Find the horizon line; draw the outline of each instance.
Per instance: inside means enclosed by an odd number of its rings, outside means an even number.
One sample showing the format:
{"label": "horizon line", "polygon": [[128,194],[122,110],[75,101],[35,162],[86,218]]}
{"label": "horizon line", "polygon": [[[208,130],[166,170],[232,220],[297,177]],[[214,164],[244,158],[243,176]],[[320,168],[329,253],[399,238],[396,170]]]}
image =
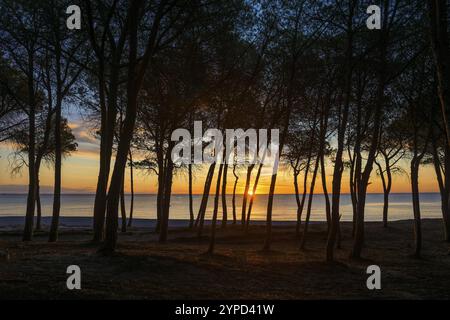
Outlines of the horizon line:
{"label": "horizon line", "polygon": [[[61,192],[61,195],[95,195],[95,192]],[[27,192],[0,192],[0,195],[27,195]],[[440,191],[425,191],[423,192],[419,192],[419,194],[440,194]],[[157,193],[142,193],[134,193],[134,195],[157,195]],[[397,194],[412,194],[412,192],[391,192],[390,195]],[[295,195],[295,193],[276,193],[273,195]],[[369,194],[384,195],[384,192],[366,192]],[[172,195],[184,195],[188,196],[190,193],[172,193]],[[269,195],[269,193],[257,193],[256,196]],[[40,193],[40,195],[53,195],[53,193]],[[352,193],[346,192],[344,193],[339,193],[342,195],[349,195]],[[194,196],[199,195],[203,195],[203,193],[193,193]],[[324,193],[314,193],[314,195],[324,195]],[[236,195],[243,195],[243,193],[236,193]],[[131,195],[131,193],[125,193],[125,195]],[[211,193],[208,195],[215,195],[215,193]],[[232,195],[232,193],[227,193],[227,195]],[[328,195],[332,195],[332,193],[328,193]],[[306,195],[310,195],[307,192]],[[302,196],[301,192],[299,195]]]}

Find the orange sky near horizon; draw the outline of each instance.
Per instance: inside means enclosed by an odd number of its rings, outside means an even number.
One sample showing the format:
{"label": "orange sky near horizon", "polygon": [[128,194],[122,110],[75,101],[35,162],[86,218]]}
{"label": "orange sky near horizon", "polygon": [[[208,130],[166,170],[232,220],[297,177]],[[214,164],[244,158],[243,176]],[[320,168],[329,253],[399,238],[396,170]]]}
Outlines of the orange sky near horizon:
{"label": "orange sky near horizon", "polygon": [[[98,150],[92,147],[86,148],[84,141],[80,143],[80,150],[63,161],[62,178],[63,192],[90,193],[95,192],[96,183],[98,172]],[[8,185],[26,185],[28,181],[26,167],[21,175],[11,176],[10,149],[7,145],[0,145],[0,187],[4,186],[0,192],[8,192]],[[143,171],[135,170],[135,193],[157,193],[157,180],[155,175]],[[420,192],[439,192],[433,167],[429,165],[421,167],[420,176]],[[288,170],[280,169],[277,180],[276,193],[283,194],[294,193],[292,173]],[[180,172],[174,177],[173,194],[188,194],[188,181],[187,172]],[[392,193],[410,192],[410,181],[408,175],[394,175]],[[193,192],[200,195],[203,191],[203,185],[206,175],[206,166],[197,167],[194,172],[194,179]],[[264,167],[256,193],[261,194],[268,193],[271,176],[271,168]],[[47,165],[41,167],[40,186],[53,186],[53,169]],[[381,179],[373,172],[368,191],[372,193],[382,193]],[[237,193],[243,193],[246,174],[245,168],[238,171],[239,181],[237,188]],[[327,174],[327,187],[329,192],[331,191],[332,165],[328,164],[326,168]],[[349,193],[348,175],[344,172],[342,183],[342,193]],[[229,170],[228,181],[228,193],[232,192],[234,180],[231,170]],[[321,178],[319,174],[317,179],[315,193],[323,193]],[[129,172],[127,168],[125,188],[126,192],[130,192]],[[403,160],[402,166],[407,170],[408,166],[407,160]],[[300,189],[303,185],[303,180],[300,176]],[[212,194],[215,188],[210,188]],[[255,168],[253,176],[257,173]]]}

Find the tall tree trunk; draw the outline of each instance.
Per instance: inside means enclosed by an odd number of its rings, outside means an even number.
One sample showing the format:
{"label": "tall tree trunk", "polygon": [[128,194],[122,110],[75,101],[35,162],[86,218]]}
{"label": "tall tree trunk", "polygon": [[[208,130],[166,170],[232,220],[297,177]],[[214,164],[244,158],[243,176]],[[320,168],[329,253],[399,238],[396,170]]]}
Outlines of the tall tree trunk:
{"label": "tall tree trunk", "polygon": [[247,203],[249,194],[248,194],[250,186],[251,178],[251,174],[254,167],[254,164],[250,164],[247,169],[246,181],[245,186],[243,197],[241,212],[241,223],[244,228],[245,226],[246,213],[247,207]]}
{"label": "tall tree trunk", "polygon": [[450,148],[446,145],[444,150],[444,165],[443,163],[444,170],[441,169],[441,165],[440,160],[438,153],[436,144],[435,139],[432,139],[433,145],[433,161],[437,178],[438,179],[441,197],[441,210],[443,218],[444,238],[446,242],[450,242],[450,174],[445,174],[450,172]]}
{"label": "tall tree trunk", "polygon": [[220,194],[221,178],[224,164],[220,163],[218,171],[218,174],[216,186],[216,190],[214,202],[214,207],[211,226],[211,235],[209,247],[207,252],[208,254],[212,254],[214,252],[216,229],[218,210],[219,200]]}
{"label": "tall tree trunk", "polygon": [[444,238],[446,242],[450,242],[450,148],[447,144],[445,148],[444,164],[445,170],[444,182],[444,186],[441,193],[443,193],[442,200],[442,205],[443,209],[442,211],[444,227]]}
{"label": "tall tree trunk", "polygon": [[158,233],[160,232],[161,221],[163,206],[164,187],[165,171],[166,169],[164,165],[164,157],[162,147],[163,143],[160,143],[160,147],[158,148],[157,146],[157,152],[158,174],[158,185],[156,209],[157,209],[157,219],[155,228],[155,232]]}
{"label": "tall tree trunk", "polygon": [[331,208],[329,196],[327,186],[325,162],[325,158],[323,154],[322,155],[320,160],[321,172],[321,179],[323,191],[323,193],[325,201],[326,217],[327,225],[328,230],[329,230],[331,223]]}
{"label": "tall tree trunk", "polygon": [[306,200],[307,193],[308,179],[311,160],[312,154],[312,148],[310,148],[304,174],[303,185],[303,190],[301,199],[300,206],[297,207],[297,211],[296,232],[296,237],[299,238],[300,236],[301,220],[305,202]]}
{"label": "tall tree trunk", "polygon": [[233,174],[235,178],[235,182],[234,183],[232,199],[233,215],[233,224],[236,224],[236,190],[239,178],[235,171],[236,169],[236,164],[233,164]]}
{"label": "tall tree trunk", "polygon": [[420,160],[415,156],[411,161],[411,178],[412,196],[413,208],[414,220],[414,224],[415,244],[414,257],[420,258],[421,254],[422,242],[421,217],[420,209],[419,192],[419,185],[418,176],[419,172]]}
{"label": "tall tree trunk", "polygon": [[198,225],[197,236],[200,237],[202,236],[203,229],[206,212],[209,195],[215,168],[216,164],[215,162],[210,165],[210,166],[207,177],[205,183],[202,201],[200,206],[198,215],[197,219],[198,221]]}
{"label": "tall tree trunk", "polygon": [[[384,170],[383,169],[381,165],[376,160],[375,163],[377,165],[380,172],[380,177],[382,182],[383,190],[383,227],[387,228],[388,226],[388,216],[389,200],[389,196],[392,184],[392,177],[389,159],[387,156],[384,156],[385,165],[386,169]],[[385,170],[386,172],[386,177],[384,176],[384,172]]]}
{"label": "tall tree trunk", "polygon": [[294,169],[293,178],[294,182],[293,180],[294,187],[295,197],[297,207],[296,236],[298,237],[300,232],[301,218],[300,209],[301,203],[300,199],[298,182],[298,178],[300,171],[296,169]]}
{"label": "tall tree trunk", "polygon": [[339,225],[339,209],[341,188],[342,174],[344,168],[342,159],[344,146],[345,134],[347,126],[349,109],[351,97],[351,87],[353,68],[353,19],[356,1],[349,1],[349,13],[347,21],[347,45],[345,57],[346,68],[345,73],[345,99],[342,114],[340,112],[338,117],[342,117],[338,129],[338,144],[333,172],[332,193],[331,226],[329,230],[326,248],[326,259],[329,263],[334,260],[334,251]]}
{"label": "tall tree trunk", "polygon": [[170,206],[173,177],[174,164],[172,161],[171,154],[173,147],[174,143],[171,141],[167,150],[166,156],[167,162],[167,169],[165,170],[164,193],[162,205],[161,228],[159,236],[159,242],[163,243],[167,241]]}
{"label": "tall tree trunk", "polygon": [[[264,244],[263,249],[265,251],[269,251],[271,246],[272,240],[272,217],[273,203],[278,170],[279,166],[279,162],[288,132],[289,128],[289,124],[292,108],[292,99],[288,104],[286,112],[284,126],[283,131],[280,138],[279,148],[275,158],[272,174],[268,197],[267,213],[266,218],[266,235]],[[292,84],[293,79],[291,79]],[[295,66],[295,59],[294,64]]]}
{"label": "tall tree trunk", "polygon": [[260,164],[259,164],[257,172],[252,190],[252,194],[250,198],[250,201],[247,214],[246,221],[245,232],[248,233],[251,215],[252,210],[254,201],[256,195],[256,191],[259,181],[263,165],[264,160],[264,158]]}
{"label": "tall tree trunk", "polygon": [[[388,19],[386,18],[383,22],[383,26],[379,33],[380,39],[379,38],[380,43],[379,47],[380,53],[379,58],[380,60],[377,71],[377,76],[378,80],[375,100],[374,121],[368,154],[364,169],[361,176],[361,179],[358,179],[357,194],[358,196],[356,224],[353,247],[351,252],[350,257],[356,259],[360,259],[364,241],[364,224],[365,206],[367,190],[378,146],[381,127],[381,118],[385,96],[384,92],[385,90],[387,74],[386,73],[386,60],[388,40]],[[384,16],[388,17],[389,7],[387,1],[385,1]]]}
{"label": "tall tree trunk", "polygon": [[315,165],[311,182],[307,208],[307,213],[300,245],[300,249],[303,250],[305,247],[308,229],[310,218],[314,193],[316,179],[321,157],[320,151],[319,149],[319,153],[317,156],[315,163]]}
{"label": "tall tree trunk", "polygon": [[430,21],[431,39],[431,46],[432,46],[438,82],[438,92],[441,108],[441,112],[443,119],[447,140],[447,144],[450,148],[450,55],[448,23],[448,2],[445,0],[428,0],[428,5]]}
{"label": "tall tree trunk", "polygon": [[130,212],[128,222],[128,227],[131,227],[132,225],[133,216],[134,204],[134,185],[133,166],[134,166],[133,161],[131,149],[130,149],[129,153],[130,173],[130,190],[131,194],[130,205]]}
{"label": "tall tree trunk", "polygon": [[[138,23],[137,19],[130,19],[129,24],[129,53],[126,115],[120,135],[115,163],[108,194],[107,201],[106,222],[104,246],[101,250],[107,254],[111,253],[115,250],[117,239],[118,213],[119,198],[128,154],[136,120],[138,92],[142,82],[142,77],[146,69],[142,69],[139,75],[137,73],[138,69],[137,56],[137,37]],[[140,8],[143,4],[142,1],[135,0],[130,2],[129,16],[134,17],[138,17]],[[141,68],[146,68],[146,63],[140,65]]]}
{"label": "tall tree trunk", "polygon": [[221,196],[222,198],[222,209],[223,213],[222,224],[221,223],[222,228],[225,228],[227,224],[228,217],[227,208],[227,202],[226,198],[227,192],[226,194],[227,178],[228,168],[228,164],[225,163],[223,166],[223,179]]}
{"label": "tall tree trunk", "polygon": [[[348,155],[350,159],[349,179],[349,183],[350,193],[352,205],[352,237],[354,237],[354,235],[356,227],[356,208],[357,204],[356,187],[355,181],[356,161],[356,153],[355,151],[353,158],[351,155],[350,146],[348,146]],[[356,150],[356,145],[355,148]]]}
{"label": "tall tree trunk", "polygon": [[192,192],[193,186],[192,166],[192,165],[190,162],[188,165],[188,178],[189,206],[190,220],[189,224],[189,228],[192,229],[194,225],[194,221],[195,217],[194,218],[193,199],[193,190]]}
{"label": "tall tree trunk", "polygon": [[[117,107],[118,92],[119,86],[120,58],[122,49],[118,49],[113,54],[111,67],[111,71],[107,98],[105,100],[105,81],[102,74],[99,81],[99,95],[101,110],[101,136],[99,173],[98,177],[97,186],[94,204],[94,235],[93,242],[98,242],[102,240],[105,226],[105,215],[107,204],[107,196],[108,184],[111,167],[111,162],[114,140],[114,133],[116,129]],[[103,72],[102,69],[98,72]]]}
{"label": "tall tree trunk", "polygon": [[36,202],[37,210],[36,225],[35,230],[40,232],[41,228],[42,208],[41,204],[40,193],[40,185],[39,174],[39,170],[38,166],[36,172],[37,170],[36,189]]}
{"label": "tall tree trunk", "polygon": [[62,153],[61,130],[62,122],[61,122],[63,91],[61,75],[62,77],[61,62],[61,52],[59,34],[56,30],[55,60],[56,74],[56,93],[55,116],[55,126],[54,130],[55,148],[55,167],[53,208],[52,217],[49,235],[49,242],[57,242],[60,213],[61,199],[61,182],[62,160]]}
{"label": "tall tree trunk", "polygon": [[103,88],[99,89],[100,93],[101,116],[100,137],[100,149],[99,170],[96,189],[94,204],[93,223],[93,242],[100,242],[103,238],[104,216],[106,204],[106,199],[107,179],[108,174],[106,173],[107,169],[106,146],[106,108],[105,104],[104,99]]}
{"label": "tall tree trunk", "polygon": [[121,221],[121,232],[124,233],[126,232],[127,223],[126,218],[126,213],[125,194],[125,190],[124,192],[125,186],[125,173],[123,178],[122,185],[122,186],[120,194],[120,201]]}
{"label": "tall tree trunk", "polygon": [[30,51],[28,59],[28,96],[29,112],[28,116],[29,120],[29,127],[28,158],[28,173],[29,179],[27,201],[26,213],[23,236],[23,241],[32,241],[35,205],[36,193],[36,184],[35,155],[35,124],[36,110],[34,88],[34,60],[33,53]]}

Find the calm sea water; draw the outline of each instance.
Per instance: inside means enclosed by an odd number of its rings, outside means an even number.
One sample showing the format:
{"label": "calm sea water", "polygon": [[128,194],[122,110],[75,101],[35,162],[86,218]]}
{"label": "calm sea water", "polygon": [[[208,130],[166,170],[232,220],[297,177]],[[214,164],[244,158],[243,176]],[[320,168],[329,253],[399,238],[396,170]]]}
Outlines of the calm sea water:
{"label": "calm sea water", "polygon": [[[94,195],[64,194],[61,200],[62,205],[61,210],[61,216],[92,216]],[[0,216],[23,216],[26,208],[26,194],[0,194]],[[294,195],[276,195],[274,201],[273,220],[285,221],[296,220],[296,204]],[[412,219],[412,211],[411,194],[391,194],[389,215],[391,220]],[[134,214],[135,218],[143,218],[152,219],[156,218],[156,195],[135,195]],[[422,214],[423,218],[440,218],[440,195],[436,193],[424,193],[420,195]],[[383,194],[368,194],[366,208],[366,221],[380,221],[382,216]],[[188,219],[189,215],[187,195],[172,195],[170,219]],[[267,195],[256,195],[252,212],[252,220],[265,220],[267,201]],[[325,219],[325,208],[323,195],[315,195],[312,208],[311,220],[320,221]],[[341,212],[343,221],[350,221],[352,215],[351,200],[349,195],[341,195]],[[53,195],[41,195],[43,216],[51,216]],[[237,217],[240,218],[242,197],[237,195]],[[194,208],[196,213],[200,204],[201,196],[194,195]],[[207,217],[211,216],[214,200],[212,195],[209,200]],[[229,218],[232,214],[232,206],[231,196],[228,196],[228,206]],[[130,196],[126,195],[127,213],[129,209]],[[218,215],[221,216],[221,208]]]}

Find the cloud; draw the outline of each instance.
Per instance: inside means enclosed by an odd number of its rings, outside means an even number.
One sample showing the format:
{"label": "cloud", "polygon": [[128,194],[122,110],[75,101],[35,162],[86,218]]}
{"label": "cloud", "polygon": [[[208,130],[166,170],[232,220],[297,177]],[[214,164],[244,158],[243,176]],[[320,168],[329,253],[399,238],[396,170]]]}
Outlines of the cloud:
{"label": "cloud", "polygon": [[[20,194],[27,193],[28,191],[28,186],[26,185],[12,184],[8,184],[6,185],[0,185],[0,194]],[[91,188],[69,188],[63,187],[62,189],[62,193],[90,193],[94,190]],[[45,186],[40,186],[40,193],[43,194],[49,193],[53,193],[53,186],[43,185]]]}
{"label": "cloud", "polygon": [[77,142],[81,143],[81,142],[93,144],[98,145],[99,141],[94,137],[92,129],[88,129],[84,127],[81,123],[75,122],[71,122],[68,124],[72,131],[77,141]]}

